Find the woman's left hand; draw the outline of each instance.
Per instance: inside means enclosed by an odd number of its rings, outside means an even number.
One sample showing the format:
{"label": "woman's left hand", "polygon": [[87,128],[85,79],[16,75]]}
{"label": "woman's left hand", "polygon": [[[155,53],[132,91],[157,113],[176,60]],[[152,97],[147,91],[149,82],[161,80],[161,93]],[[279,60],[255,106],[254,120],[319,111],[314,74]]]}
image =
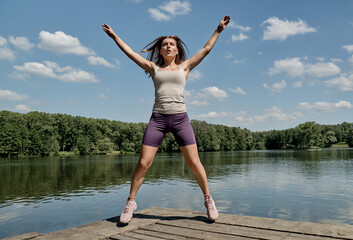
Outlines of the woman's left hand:
{"label": "woman's left hand", "polygon": [[231,18],[230,17],[229,15],[226,15],[221,21],[218,26],[217,29],[217,30],[219,33],[223,31],[226,27],[228,23],[229,23]]}

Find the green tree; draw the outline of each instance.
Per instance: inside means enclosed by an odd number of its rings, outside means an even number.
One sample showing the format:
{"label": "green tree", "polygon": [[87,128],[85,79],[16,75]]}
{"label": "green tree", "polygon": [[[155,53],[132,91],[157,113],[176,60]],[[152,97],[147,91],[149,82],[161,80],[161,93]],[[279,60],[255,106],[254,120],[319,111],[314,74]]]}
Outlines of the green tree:
{"label": "green tree", "polygon": [[77,148],[79,152],[80,155],[85,155],[90,154],[92,149],[91,148],[92,144],[89,139],[86,135],[80,135],[77,140]]}
{"label": "green tree", "polygon": [[108,137],[106,137],[103,139],[98,140],[96,145],[97,145],[98,150],[102,153],[102,152],[107,153],[109,153],[113,151],[114,144],[111,141]]}
{"label": "green tree", "polygon": [[326,147],[330,147],[331,145],[332,144],[337,143],[337,138],[335,136],[335,132],[331,131],[327,131],[324,135],[324,146]]}
{"label": "green tree", "polygon": [[220,150],[220,140],[217,136],[217,132],[214,126],[210,124],[208,124],[204,121],[192,120],[191,122],[194,132],[196,140],[198,144],[198,147],[200,151],[216,151]]}
{"label": "green tree", "polygon": [[310,148],[315,146],[318,147],[323,147],[323,137],[321,133],[321,126],[318,124],[314,122],[307,122],[303,124],[301,124],[297,127],[295,129],[296,146],[299,148]]}
{"label": "green tree", "polygon": [[349,130],[347,134],[346,141],[349,146],[349,147],[353,147],[353,128],[349,129]]}

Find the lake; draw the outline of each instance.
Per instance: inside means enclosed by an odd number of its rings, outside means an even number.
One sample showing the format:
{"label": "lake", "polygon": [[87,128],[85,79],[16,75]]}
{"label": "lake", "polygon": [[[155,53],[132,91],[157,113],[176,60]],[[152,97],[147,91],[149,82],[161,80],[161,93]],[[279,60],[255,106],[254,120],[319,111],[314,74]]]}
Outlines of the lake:
{"label": "lake", "polygon": [[[209,179],[210,189],[219,211],[224,213],[302,221],[353,224],[353,149],[325,149],[318,151],[297,150],[222,152],[200,152],[200,157],[205,167]],[[0,238],[36,231],[45,233],[80,225],[120,215],[129,192],[131,176],[139,155],[128,155],[57,157],[9,159],[0,159]],[[202,192],[199,188],[185,162],[181,153],[158,153],[137,196],[138,210],[150,207],[162,207],[204,211]]]}

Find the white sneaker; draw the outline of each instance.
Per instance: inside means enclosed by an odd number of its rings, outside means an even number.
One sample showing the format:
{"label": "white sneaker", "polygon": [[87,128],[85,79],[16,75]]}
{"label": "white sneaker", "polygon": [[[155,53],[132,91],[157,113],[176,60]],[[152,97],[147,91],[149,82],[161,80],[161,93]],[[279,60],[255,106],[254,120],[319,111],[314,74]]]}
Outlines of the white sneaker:
{"label": "white sneaker", "polygon": [[129,201],[127,200],[125,207],[120,217],[120,222],[123,223],[127,223],[131,220],[133,216],[133,212],[137,209],[137,203],[134,201]]}

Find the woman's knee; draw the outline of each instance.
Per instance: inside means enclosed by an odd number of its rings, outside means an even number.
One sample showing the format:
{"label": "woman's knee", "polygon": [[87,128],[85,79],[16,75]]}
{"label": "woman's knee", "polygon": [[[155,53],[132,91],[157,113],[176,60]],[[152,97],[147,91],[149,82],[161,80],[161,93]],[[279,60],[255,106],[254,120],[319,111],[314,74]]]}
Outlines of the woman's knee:
{"label": "woman's knee", "polygon": [[152,160],[148,159],[145,159],[141,158],[138,163],[138,167],[147,170],[151,167],[152,163]]}
{"label": "woman's knee", "polygon": [[201,166],[202,168],[202,164],[199,158],[194,158],[196,159],[188,159],[187,162],[188,167],[193,171],[195,171],[199,169]]}
{"label": "woman's knee", "polygon": [[140,154],[140,158],[138,163],[138,167],[141,168],[148,170],[151,166],[156,153],[158,149],[158,148],[148,146],[144,145],[142,145],[141,153]]}

